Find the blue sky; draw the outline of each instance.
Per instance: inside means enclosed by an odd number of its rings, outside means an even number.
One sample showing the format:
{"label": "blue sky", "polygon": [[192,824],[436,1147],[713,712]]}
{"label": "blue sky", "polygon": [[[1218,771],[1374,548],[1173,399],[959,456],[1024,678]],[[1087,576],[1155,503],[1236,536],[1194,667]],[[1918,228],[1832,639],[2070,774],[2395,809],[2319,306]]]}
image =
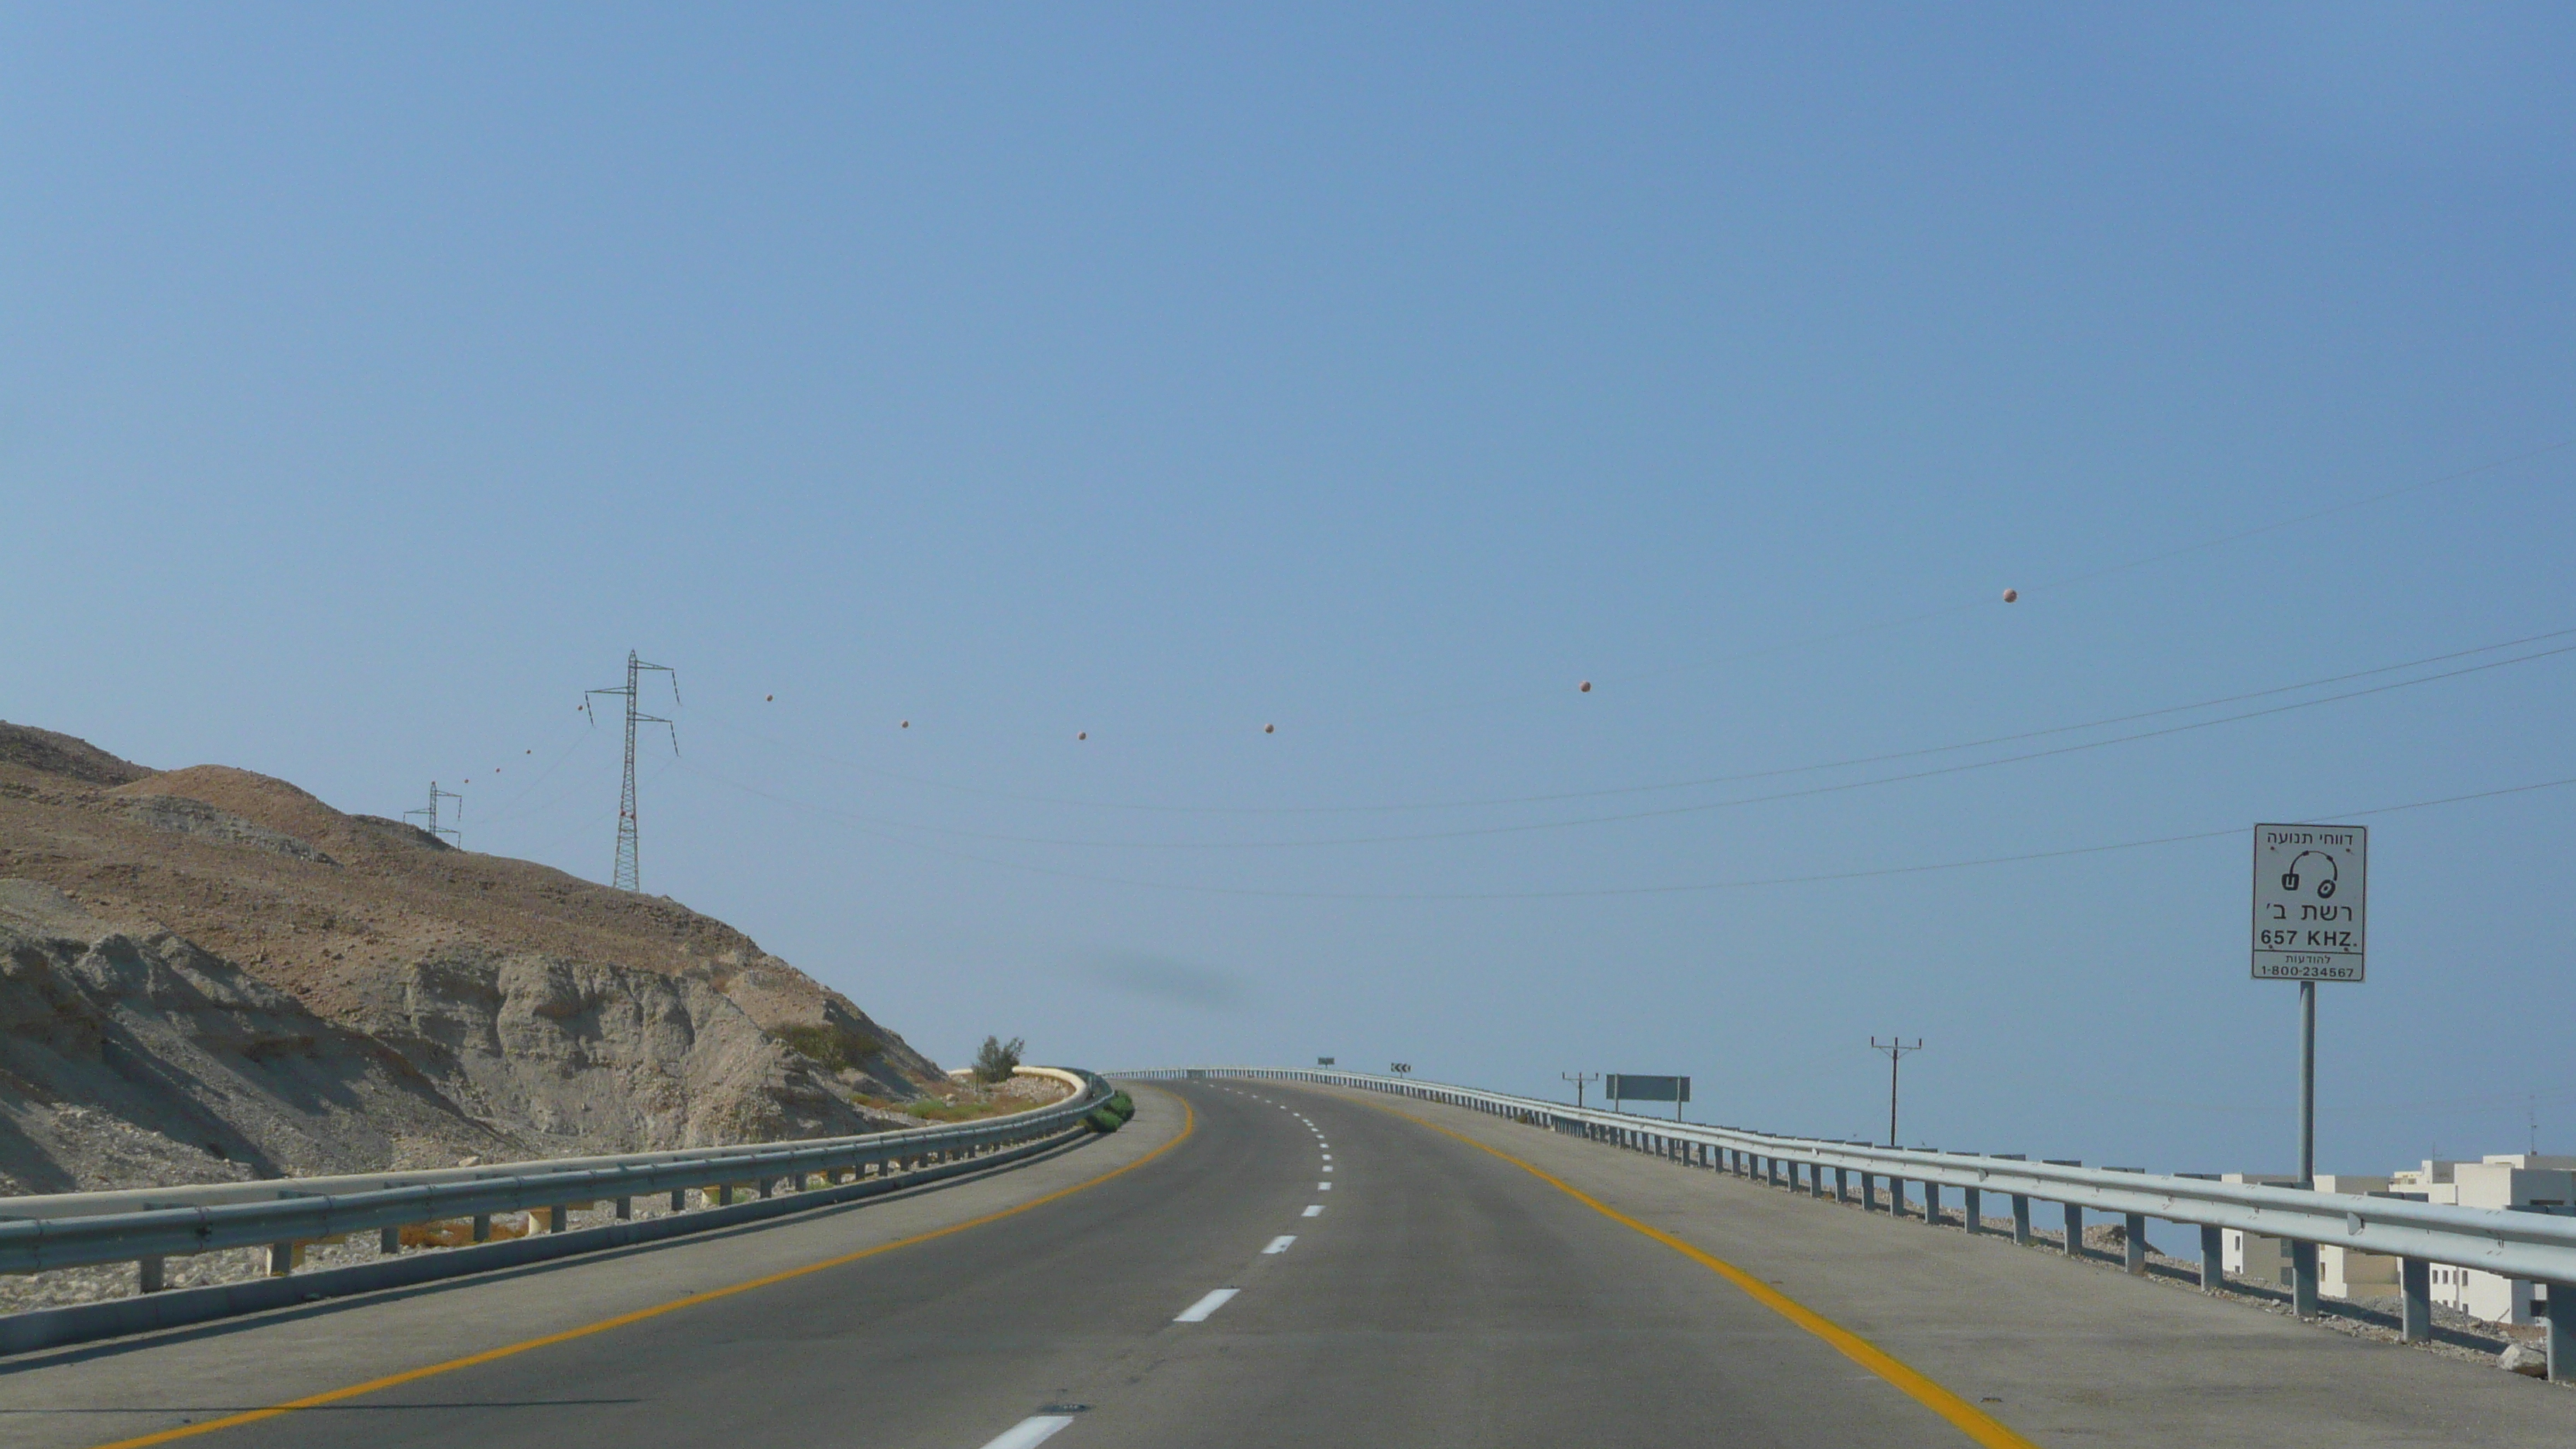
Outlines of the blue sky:
{"label": "blue sky", "polygon": [[[0,716],[71,731],[149,764],[238,763],[377,814],[461,787],[468,844],[606,878],[616,811],[616,743],[573,710],[633,649],[679,670],[679,758],[647,741],[644,883],[734,922],[951,1061],[992,1030],[1092,1066],[1337,1057],[1537,1092],[1571,1069],[1691,1073],[1701,1118],[1836,1135],[1877,1130],[1888,1031],[1930,1042],[1907,1066],[1909,1140],[2188,1170],[2279,1170],[2293,1150],[2294,989],[2247,979],[2248,827],[2575,778],[2576,636],[2101,730],[1772,779],[1648,789],[2051,730],[2576,629],[2569,579],[2576,25],[2543,7],[1505,9],[1268,8],[37,9],[0,16],[0,550],[14,608],[0,639]],[[2370,982],[2325,990],[2323,1167],[2366,1172],[2441,1152],[2576,1148],[2566,910],[2572,786],[2373,817]],[[2206,727],[1927,778],[1854,783],[2178,725]],[[2209,838],[1953,870],[1855,874],[2195,835]]]}

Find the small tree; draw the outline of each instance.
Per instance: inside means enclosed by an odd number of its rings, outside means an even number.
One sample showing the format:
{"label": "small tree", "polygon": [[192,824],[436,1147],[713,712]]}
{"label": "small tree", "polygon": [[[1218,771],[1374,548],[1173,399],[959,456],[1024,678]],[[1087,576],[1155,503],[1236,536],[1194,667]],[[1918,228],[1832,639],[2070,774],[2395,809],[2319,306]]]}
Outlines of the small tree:
{"label": "small tree", "polygon": [[998,1083],[1009,1079],[1020,1062],[1025,1043],[1022,1038],[1014,1037],[1006,1043],[997,1037],[989,1035],[978,1052],[973,1067],[974,1074],[979,1080],[988,1084]]}

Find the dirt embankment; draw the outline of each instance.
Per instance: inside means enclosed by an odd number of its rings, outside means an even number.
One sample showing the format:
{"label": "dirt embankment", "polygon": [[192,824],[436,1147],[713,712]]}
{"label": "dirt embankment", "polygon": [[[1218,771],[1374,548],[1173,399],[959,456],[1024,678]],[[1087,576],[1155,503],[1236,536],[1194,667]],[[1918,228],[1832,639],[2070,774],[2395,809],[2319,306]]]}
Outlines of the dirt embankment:
{"label": "dirt embankment", "polygon": [[941,1080],[936,1067],[860,1010],[733,929],[664,898],[620,892],[532,863],[459,851],[401,822],[343,814],[284,781],[214,765],[154,773],[63,735],[0,723],[0,1193],[62,1190],[689,1145],[866,1130],[896,1121],[861,1100],[908,1101]]}

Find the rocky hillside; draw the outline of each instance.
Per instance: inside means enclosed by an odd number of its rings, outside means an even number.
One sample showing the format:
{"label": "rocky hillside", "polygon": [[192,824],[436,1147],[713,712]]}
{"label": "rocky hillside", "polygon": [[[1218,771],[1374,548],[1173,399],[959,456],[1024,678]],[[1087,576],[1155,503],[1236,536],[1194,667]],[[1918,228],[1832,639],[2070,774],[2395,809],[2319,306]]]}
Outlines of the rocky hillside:
{"label": "rocky hillside", "polygon": [[212,765],[155,773],[60,734],[0,723],[0,1194],[89,1188],[760,1140],[869,1129],[888,1120],[871,1105],[915,1096],[939,1069],[858,1009],[728,926],[663,898],[624,893],[527,862],[460,851],[404,823],[342,813],[282,780]]}

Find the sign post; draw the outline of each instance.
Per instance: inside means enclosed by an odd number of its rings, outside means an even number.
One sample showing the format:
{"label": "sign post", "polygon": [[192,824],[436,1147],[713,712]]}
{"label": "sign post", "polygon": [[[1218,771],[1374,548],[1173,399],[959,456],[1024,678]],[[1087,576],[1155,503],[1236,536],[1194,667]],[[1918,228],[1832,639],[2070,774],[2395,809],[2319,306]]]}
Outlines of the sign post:
{"label": "sign post", "polygon": [[1685,1076],[1653,1076],[1633,1074],[1608,1074],[1605,1082],[1606,1094],[1612,1102],[1614,1111],[1625,1110],[1619,1105],[1626,1100],[1673,1102],[1675,1121],[1682,1118],[1682,1105],[1690,1101],[1690,1079]]}
{"label": "sign post", "polygon": [[2252,976],[2259,980],[2296,980],[2300,983],[2301,1051],[2299,1170],[2301,1187],[2314,1187],[2314,1121],[2316,985],[2319,981],[2361,982],[2365,979],[2367,827],[2257,824],[2254,834]]}

